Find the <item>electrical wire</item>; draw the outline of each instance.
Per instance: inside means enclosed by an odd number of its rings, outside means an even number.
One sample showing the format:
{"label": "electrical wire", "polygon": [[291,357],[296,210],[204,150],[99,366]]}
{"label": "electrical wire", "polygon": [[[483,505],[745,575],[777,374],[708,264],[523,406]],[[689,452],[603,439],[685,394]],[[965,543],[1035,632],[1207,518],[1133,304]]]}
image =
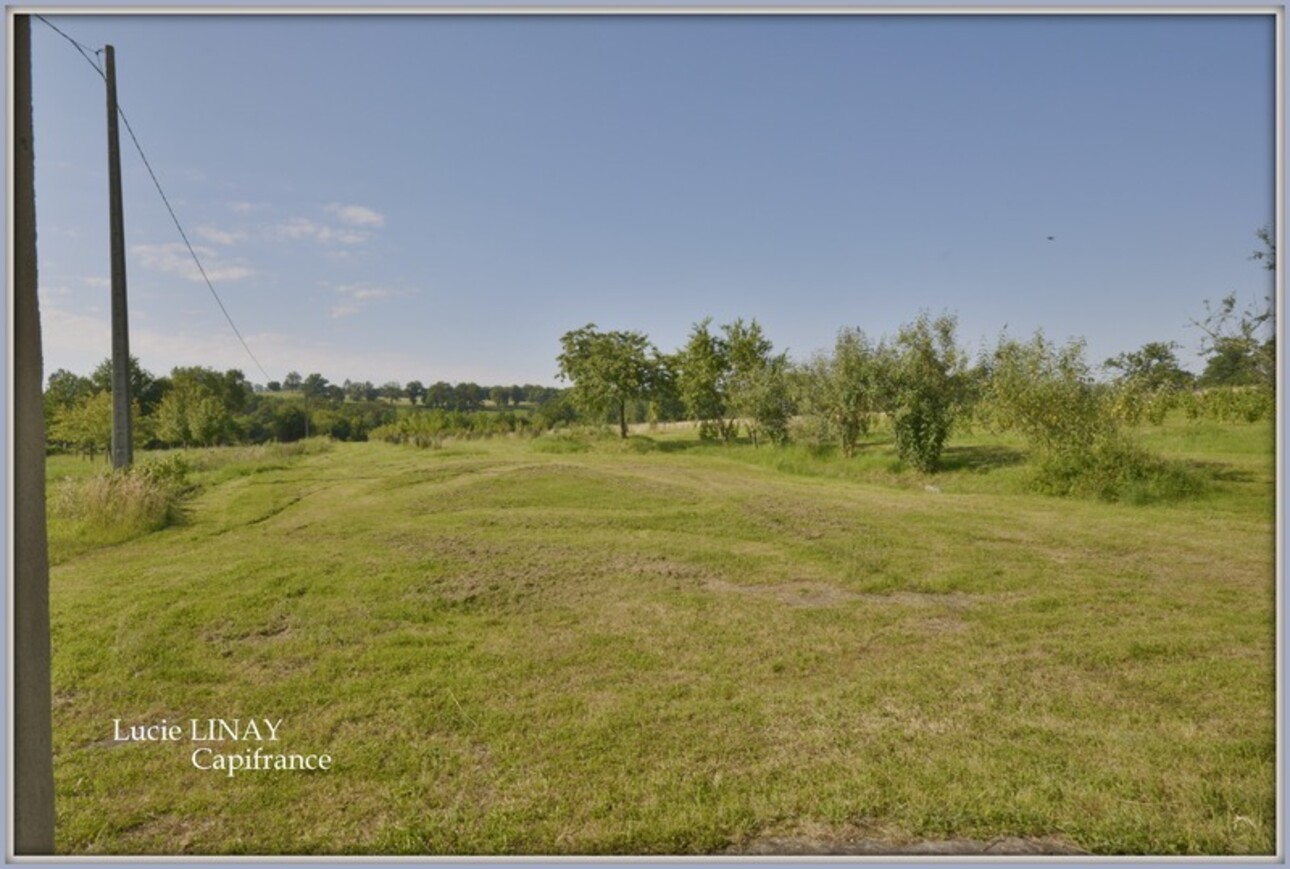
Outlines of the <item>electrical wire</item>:
{"label": "electrical wire", "polygon": [[[247,343],[214,287],[175,212],[123,109],[118,100],[117,111],[158,193],[208,289],[235,335],[266,381],[272,380]],[[58,28],[42,16],[35,16],[72,44],[106,82],[106,72],[87,55],[90,50]],[[102,53],[102,49],[91,52],[96,56]]]}

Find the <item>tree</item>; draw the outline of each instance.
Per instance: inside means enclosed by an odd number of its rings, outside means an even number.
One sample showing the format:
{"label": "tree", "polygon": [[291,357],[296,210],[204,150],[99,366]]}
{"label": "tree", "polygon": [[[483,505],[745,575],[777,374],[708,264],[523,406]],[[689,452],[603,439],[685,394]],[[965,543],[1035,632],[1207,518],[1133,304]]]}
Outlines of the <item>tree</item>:
{"label": "tree", "polygon": [[301,382],[299,388],[306,398],[320,398],[325,397],[329,385],[328,380],[319,373],[311,373]]}
{"label": "tree", "polygon": [[295,371],[290,371],[283,380],[283,389],[287,391],[297,391],[301,388],[303,381],[301,375]]}
{"label": "tree", "polygon": [[734,323],[723,326],[726,369],[724,377],[728,412],[735,421],[742,420],[754,445],[758,445],[760,436],[764,435],[774,443],[782,443],[787,439],[788,421],[792,414],[791,402],[785,378],[787,360],[785,355],[771,356],[772,345],[755,319],[746,325],[740,317]]}
{"label": "tree", "polygon": [[420,381],[414,380],[407,383],[405,391],[412,405],[417,405],[418,400],[424,398],[426,394],[426,388]]}
{"label": "tree", "polygon": [[690,419],[698,422],[700,437],[704,439],[719,437],[728,442],[733,435],[733,423],[727,423],[726,377],[729,366],[728,349],[725,341],[710,332],[711,317],[693,325],[687,344],[674,356],[676,389]]}
{"label": "tree", "polygon": [[474,411],[480,409],[486,394],[485,390],[478,384],[471,382],[457,383],[453,390],[453,409],[464,412]]}
{"label": "tree", "polygon": [[113,407],[110,393],[106,390],[84,396],[74,404],[61,408],[56,412],[49,436],[51,441],[62,444],[92,457],[100,451],[106,452],[111,449]]}
{"label": "tree", "polygon": [[593,323],[579,329],[568,332],[561,339],[563,351],[558,358],[560,377],[573,382],[572,396],[575,403],[588,412],[597,414],[615,411],[618,418],[621,438],[628,436],[626,409],[628,402],[649,397],[654,374],[654,363],[649,354],[650,345],[644,333],[619,331],[599,332]]}
{"label": "tree", "polygon": [[955,342],[956,318],[945,314],[933,321],[924,313],[914,323],[901,328],[894,343],[888,388],[887,405],[892,418],[896,447],[901,458],[923,472],[931,472],[936,469],[944,443],[952,426],[959,401],[964,359]]}
{"label": "tree", "polygon": [[174,445],[200,444],[206,446],[235,441],[240,436],[233,418],[247,406],[248,386],[240,371],[231,370],[222,374],[208,368],[194,366],[173,369],[171,373],[172,385],[154,413],[158,440]]}
{"label": "tree", "polygon": [[[1208,361],[1200,379],[1201,384],[1235,386],[1261,385],[1274,386],[1276,377],[1275,285],[1274,279],[1263,302],[1238,311],[1236,293],[1229,293],[1215,306],[1205,301],[1206,317],[1200,321],[1192,320],[1192,325],[1202,330],[1201,351]],[[1250,258],[1260,262],[1266,270],[1275,272],[1276,262],[1275,240],[1270,227],[1264,226],[1255,232],[1263,247],[1253,252]]]}
{"label": "tree", "polygon": [[[131,400],[139,402],[142,413],[150,413],[156,406],[164,393],[165,383],[156,379],[152,374],[141,367],[137,358],[133,355],[129,357],[128,372]],[[94,391],[112,391],[112,360],[109,356],[99,364],[89,378]]]}
{"label": "tree", "polygon": [[803,406],[822,423],[822,433],[825,438],[832,437],[835,431],[845,457],[853,457],[860,440],[867,434],[876,415],[882,409],[882,387],[884,380],[882,354],[860,329],[844,328],[838,334],[832,354],[828,356],[817,356],[805,369],[803,377]]}
{"label": "tree", "polygon": [[434,383],[427,388],[424,403],[428,407],[440,409],[447,409],[451,407],[454,400],[454,391],[452,385],[444,381],[439,381]]}
{"label": "tree", "polygon": [[43,394],[43,404],[45,427],[48,432],[59,410],[71,407],[95,391],[91,380],[64,369],[58,369],[49,377],[47,387]]}
{"label": "tree", "polygon": [[1105,361],[1104,367],[1118,370],[1117,380],[1151,392],[1180,389],[1189,386],[1194,378],[1192,374],[1181,368],[1175,353],[1180,345],[1172,342],[1149,342],[1137,351],[1125,352]]}
{"label": "tree", "polygon": [[1096,442],[1113,434],[1116,425],[1114,416],[1108,412],[1084,356],[1083,341],[1071,341],[1060,349],[1044,338],[1043,333],[1037,333],[1030,342],[1024,344],[1010,338],[1001,338],[990,362],[990,375],[985,396],[991,423],[1000,430],[1017,429],[1037,452],[1045,456],[1083,456],[1091,453]]}
{"label": "tree", "polygon": [[489,397],[495,407],[500,409],[505,407],[509,404],[510,398],[510,393],[507,388],[499,386],[494,386],[489,391]]}
{"label": "tree", "polygon": [[404,390],[401,384],[396,381],[388,381],[380,387],[380,395],[392,404],[396,403],[400,399],[405,395]]}
{"label": "tree", "polygon": [[281,382],[277,381],[270,381],[265,385],[268,391],[276,393],[281,391],[283,387]]}

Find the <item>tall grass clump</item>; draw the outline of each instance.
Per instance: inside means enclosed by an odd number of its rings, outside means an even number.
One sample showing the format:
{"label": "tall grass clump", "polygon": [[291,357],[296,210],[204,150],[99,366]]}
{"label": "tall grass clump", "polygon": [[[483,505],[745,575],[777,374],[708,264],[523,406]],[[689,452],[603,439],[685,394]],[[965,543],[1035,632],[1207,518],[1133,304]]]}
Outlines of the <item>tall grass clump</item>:
{"label": "tall grass clump", "polygon": [[182,500],[190,488],[187,477],[191,467],[180,454],[165,459],[140,464],[128,469],[109,471],[84,477],[64,479],[53,486],[48,499],[47,512],[50,524],[51,556],[56,563],[66,550],[73,551],[96,545],[117,543],[161,529],[181,521],[183,517]]}
{"label": "tall grass clump", "polygon": [[1075,340],[1059,348],[1038,333],[1028,344],[1002,338],[989,364],[989,378],[985,393],[986,418],[995,429],[1018,431],[1029,442],[1033,489],[1049,494],[1094,497],[1109,501],[1143,502],[1175,499],[1199,493],[1203,487],[1201,478],[1185,465],[1158,457],[1130,440],[1119,427],[1114,394],[1094,380],[1083,356],[1083,343]]}

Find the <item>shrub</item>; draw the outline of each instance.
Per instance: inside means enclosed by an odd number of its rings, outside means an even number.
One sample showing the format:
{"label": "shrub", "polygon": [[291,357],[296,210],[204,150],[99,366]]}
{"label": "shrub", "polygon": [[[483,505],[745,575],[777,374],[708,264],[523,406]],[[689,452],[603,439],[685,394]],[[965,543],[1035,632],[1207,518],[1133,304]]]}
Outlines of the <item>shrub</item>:
{"label": "shrub", "polygon": [[1042,453],[1037,458],[1032,473],[1032,484],[1038,491],[1053,495],[1093,497],[1108,501],[1122,501],[1137,503],[1183,498],[1198,494],[1205,488],[1202,479],[1196,472],[1179,462],[1169,461],[1154,455],[1117,434],[1107,434],[1097,438],[1087,450]]}
{"label": "shrub", "polygon": [[1111,391],[1096,385],[1084,360],[1082,342],[1071,342],[1059,349],[1038,334],[1028,345],[1001,339],[994,355],[985,396],[990,420],[995,428],[1016,429],[1029,441],[1033,468],[1032,481],[1036,489],[1050,494],[1088,496],[1111,500],[1143,501],[1184,497],[1200,492],[1200,477],[1182,465],[1159,458],[1130,442],[1118,429],[1117,420],[1142,413],[1136,407],[1137,397],[1123,390]]}

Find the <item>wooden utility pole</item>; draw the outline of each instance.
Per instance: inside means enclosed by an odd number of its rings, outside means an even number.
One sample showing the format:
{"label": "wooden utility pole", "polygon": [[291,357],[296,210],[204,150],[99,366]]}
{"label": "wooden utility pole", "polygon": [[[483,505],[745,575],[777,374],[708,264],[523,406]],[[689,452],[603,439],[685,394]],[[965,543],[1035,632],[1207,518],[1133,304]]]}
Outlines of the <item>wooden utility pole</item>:
{"label": "wooden utility pole", "polygon": [[112,387],[113,405],[112,442],[112,462],[114,470],[132,465],[132,438],[127,299],[123,204],[122,198],[114,47],[107,44],[104,49],[106,73],[108,127],[111,272]]}
{"label": "wooden utility pole", "polygon": [[42,347],[37,288],[37,261],[29,15],[13,16],[13,112],[14,134],[11,225],[13,229],[13,377],[14,399],[13,601],[14,753],[13,806],[14,855],[49,855],[54,849],[54,787],[52,749],[51,659],[48,562],[45,511],[45,436],[42,403]]}

